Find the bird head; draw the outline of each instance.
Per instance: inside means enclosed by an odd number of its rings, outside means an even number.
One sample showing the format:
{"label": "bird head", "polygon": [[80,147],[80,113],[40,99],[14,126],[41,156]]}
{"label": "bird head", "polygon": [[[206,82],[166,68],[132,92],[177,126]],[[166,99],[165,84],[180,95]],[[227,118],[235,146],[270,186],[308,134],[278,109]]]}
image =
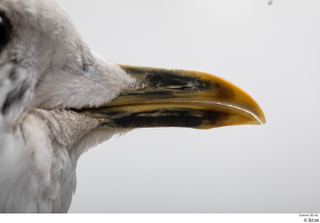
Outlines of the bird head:
{"label": "bird head", "polygon": [[55,0],[0,0],[0,80],[4,86],[4,80],[11,83],[6,90],[1,90],[8,96],[0,103],[3,114],[7,114],[18,120],[21,115],[34,108],[50,110],[55,109],[69,110],[99,120],[98,128],[103,130],[112,129],[121,129],[149,127],[187,127],[201,129],[244,124],[260,124],[265,123],[265,118],[261,109],[251,96],[234,84],[217,76],[201,72],[121,65],[107,61],[91,50],[84,42],[66,13]]}

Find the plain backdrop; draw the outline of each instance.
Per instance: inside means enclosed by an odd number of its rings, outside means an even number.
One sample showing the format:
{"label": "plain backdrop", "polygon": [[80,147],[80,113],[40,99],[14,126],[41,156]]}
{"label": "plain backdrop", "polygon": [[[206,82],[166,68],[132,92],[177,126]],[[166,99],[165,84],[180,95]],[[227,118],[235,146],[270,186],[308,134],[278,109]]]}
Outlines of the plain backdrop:
{"label": "plain backdrop", "polygon": [[110,61],[123,64],[196,70],[215,74],[233,82],[249,93],[259,103],[266,116],[267,124],[259,126],[240,126],[203,130],[180,128],[138,129],[120,137],[115,137],[84,154],[79,160],[77,168],[77,188],[69,212],[207,212],[218,213],[265,212],[269,213],[298,212],[320,212],[320,135],[319,99],[320,93],[320,0],[275,0],[269,7],[266,0],[179,0],[58,0],[70,16],[84,39],[92,49]]}

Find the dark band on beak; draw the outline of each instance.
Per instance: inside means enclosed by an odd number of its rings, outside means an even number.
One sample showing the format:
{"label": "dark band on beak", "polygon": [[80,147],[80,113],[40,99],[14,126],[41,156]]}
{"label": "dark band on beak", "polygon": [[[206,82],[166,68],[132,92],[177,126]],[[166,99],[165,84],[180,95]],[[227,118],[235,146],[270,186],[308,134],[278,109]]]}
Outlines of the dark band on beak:
{"label": "dark band on beak", "polygon": [[194,109],[188,109],[184,108],[178,109],[179,108],[172,109],[158,108],[160,109],[155,109],[145,112],[139,112],[127,114],[125,112],[121,113],[114,114],[102,111],[100,114],[106,117],[110,117],[109,121],[103,122],[100,126],[106,126],[114,128],[135,128],[158,127],[184,127],[197,128],[202,125],[204,120],[209,120],[211,125],[215,125],[220,119],[223,119],[224,114],[220,112],[216,112],[204,110]]}
{"label": "dark band on beak", "polygon": [[[173,98],[175,94],[183,94],[185,98],[189,94],[193,94],[197,93],[201,91],[208,91],[210,92],[215,91],[221,95],[217,96],[223,98],[221,97],[232,99],[234,96],[232,91],[228,91],[220,87],[219,83],[209,79],[205,79],[200,77],[196,75],[192,72],[180,70],[172,70],[149,68],[142,67],[120,66],[133,77],[145,84],[149,90],[143,91],[143,94],[155,94],[159,95],[163,94],[163,98],[171,95]],[[134,93],[130,92],[131,95],[137,94],[135,95],[142,94],[139,91]],[[126,94],[125,91],[122,95]],[[174,97],[178,97],[177,95]]]}

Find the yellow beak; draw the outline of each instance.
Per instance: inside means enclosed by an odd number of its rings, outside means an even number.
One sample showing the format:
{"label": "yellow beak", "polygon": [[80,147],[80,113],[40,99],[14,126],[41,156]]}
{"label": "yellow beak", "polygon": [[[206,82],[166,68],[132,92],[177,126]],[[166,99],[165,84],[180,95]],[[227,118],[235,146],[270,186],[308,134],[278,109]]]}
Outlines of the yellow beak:
{"label": "yellow beak", "polygon": [[142,90],[124,92],[118,97],[111,102],[95,109],[86,109],[80,110],[87,115],[96,118],[100,119],[100,128],[132,128],[155,127],[187,127],[201,129],[208,129],[216,127],[249,124],[264,124],[266,120],[262,110],[252,97],[235,85],[228,81],[216,76],[201,72],[181,70],[174,70],[154,68],[118,65],[130,75],[142,83],[144,87]]}

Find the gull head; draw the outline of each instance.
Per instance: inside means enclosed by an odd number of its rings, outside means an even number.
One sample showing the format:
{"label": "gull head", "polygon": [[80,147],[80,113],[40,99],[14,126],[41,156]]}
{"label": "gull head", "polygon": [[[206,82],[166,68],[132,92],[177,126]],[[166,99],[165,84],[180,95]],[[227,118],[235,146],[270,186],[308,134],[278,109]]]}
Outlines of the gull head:
{"label": "gull head", "polygon": [[230,82],[214,75],[195,71],[177,70],[121,65],[110,62],[104,59],[90,49],[80,36],[67,14],[55,0],[38,0],[0,0],[1,33],[0,72],[12,82],[7,99],[2,107],[2,112],[12,114],[36,108],[49,110],[54,109],[69,110],[98,120],[100,129],[128,129],[146,127],[164,127],[171,126],[204,129],[225,126],[245,124],[260,124],[265,123],[265,117],[259,105],[244,91]]}

